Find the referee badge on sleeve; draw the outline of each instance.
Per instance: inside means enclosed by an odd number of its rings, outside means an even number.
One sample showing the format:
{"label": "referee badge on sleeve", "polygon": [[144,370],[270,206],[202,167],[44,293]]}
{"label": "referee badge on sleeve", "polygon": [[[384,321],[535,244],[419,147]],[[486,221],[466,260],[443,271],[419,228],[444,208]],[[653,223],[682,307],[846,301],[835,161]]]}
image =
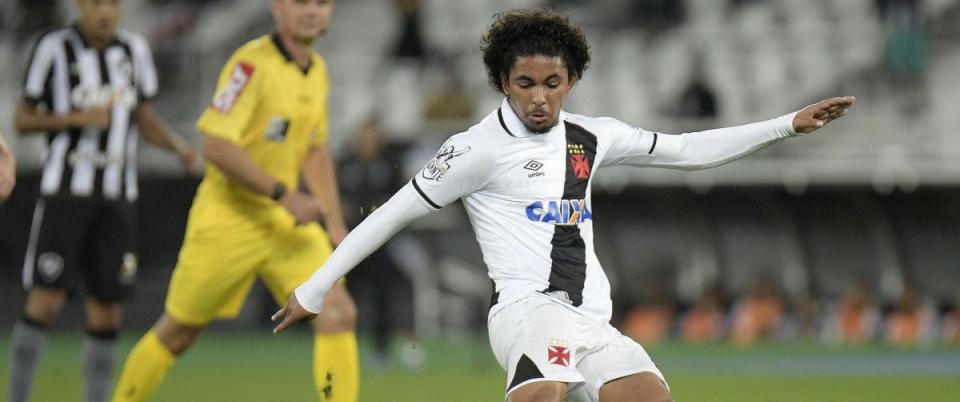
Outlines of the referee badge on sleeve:
{"label": "referee badge on sleeve", "polygon": [[254,71],[254,67],[248,63],[238,62],[231,74],[230,79],[216,95],[211,104],[213,108],[221,113],[226,114],[230,112],[243,91],[250,81]]}

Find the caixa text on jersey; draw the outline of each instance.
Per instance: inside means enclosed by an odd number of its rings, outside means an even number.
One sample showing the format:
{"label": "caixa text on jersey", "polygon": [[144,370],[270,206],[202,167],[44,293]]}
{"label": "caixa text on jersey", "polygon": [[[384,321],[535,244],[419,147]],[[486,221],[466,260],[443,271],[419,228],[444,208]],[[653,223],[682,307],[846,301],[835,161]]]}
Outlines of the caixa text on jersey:
{"label": "caixa text on jersey", "polygon": [[537,222],[550,223],[561,225],[573,225],[587,221],[592,219],[592,213],[586,200],[582,199],[563,199],[561,200],[552,200],[534,201],[526,207],[526,214],[529,220]]}

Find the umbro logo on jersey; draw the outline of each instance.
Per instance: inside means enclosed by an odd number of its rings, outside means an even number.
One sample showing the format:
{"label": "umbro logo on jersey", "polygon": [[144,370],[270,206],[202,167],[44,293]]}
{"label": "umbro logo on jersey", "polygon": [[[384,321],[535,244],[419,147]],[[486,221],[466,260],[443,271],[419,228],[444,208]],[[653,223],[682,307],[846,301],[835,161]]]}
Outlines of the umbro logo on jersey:
{"label": "umbro logo on jersey", "polygon": [[592,219],[592,213],[585,199],[580,199],[574,200],[566,199],[561,200],[553,200],[535,201],[526,207],[526,215],[530,221],[548,223],[552,223],[558,225],[575,225]]}
{"label": "umbro logo on jersey", "polygon": [[535,160],[529,160],[523,167],[524,169],[529,170],[533,172],[528,174],[528,178],[544,176],[545,174],[544,172],[540,172],[544,165],[540,162]]}

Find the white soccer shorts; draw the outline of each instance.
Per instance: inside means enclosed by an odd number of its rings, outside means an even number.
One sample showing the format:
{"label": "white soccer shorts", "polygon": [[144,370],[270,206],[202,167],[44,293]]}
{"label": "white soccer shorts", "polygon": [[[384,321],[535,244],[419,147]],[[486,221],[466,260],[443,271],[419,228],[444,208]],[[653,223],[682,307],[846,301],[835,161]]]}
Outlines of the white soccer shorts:
{"label": "white soccer shorts", "polygon": [[585,315],[562,301],[541,293],[535,293],[499,308],[488,319],[488,328],[492,350],[498,362],[507,372],[506,397],[515,389],[526,384],[539,381],[558,381],[568,383],[568,400],[578,402],[599,402],[599,390],[604,383],[629,375],[644,372],[652,372],[663,380],[663,375],[640,344],[623,335],[608,323]]}

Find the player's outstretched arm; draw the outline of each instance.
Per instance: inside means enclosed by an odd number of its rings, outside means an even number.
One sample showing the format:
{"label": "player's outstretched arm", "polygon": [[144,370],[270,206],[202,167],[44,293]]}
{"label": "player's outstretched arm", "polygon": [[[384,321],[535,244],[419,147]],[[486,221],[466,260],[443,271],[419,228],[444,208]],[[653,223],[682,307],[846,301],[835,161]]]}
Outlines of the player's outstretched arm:
{"label": "player's outstretched arm", "polygon": [[830,122],[844,116],[856,100],[853,96],[827,99],[790,114],[769,120],[744,125],[676,135],[664,135],[652,134],[656,140],[651,147],[653,158],[647,164],[651,166],[685,170],[698,170],[718,166],[745,156],[773,143],[795,135],[806,134],[821,128]]}
{"label": "player's outstretched arm", "polygon": [[194,149],[157,116],[151,102],[141,102],[134,111],[134,117],[140,132],[150,142],[177,155],[188,172],[194,175],[199,174],[200,165],[197,153]]}
{"label": "player's outstretched arm", "polygon": [[321,310],[326,294],[339,279],[381,246],[397,232],[411,222],[436,210],[426,205],[423,200],[410,183],[408,183],[345,237],[340,245],[321,267],[317,269],[308,281],[300,285],[290,297],[288,303],[271,318],[278,323],[273,332],[278,333],[301,321],[308,320]]}
{"label": "player's outstretched arm", "polygon": [[0,204],[7,199],[14,188],[16,175],[15,173],[16,165],[15,158],[12,150],[5,141],[2,133],[0,133]]}

